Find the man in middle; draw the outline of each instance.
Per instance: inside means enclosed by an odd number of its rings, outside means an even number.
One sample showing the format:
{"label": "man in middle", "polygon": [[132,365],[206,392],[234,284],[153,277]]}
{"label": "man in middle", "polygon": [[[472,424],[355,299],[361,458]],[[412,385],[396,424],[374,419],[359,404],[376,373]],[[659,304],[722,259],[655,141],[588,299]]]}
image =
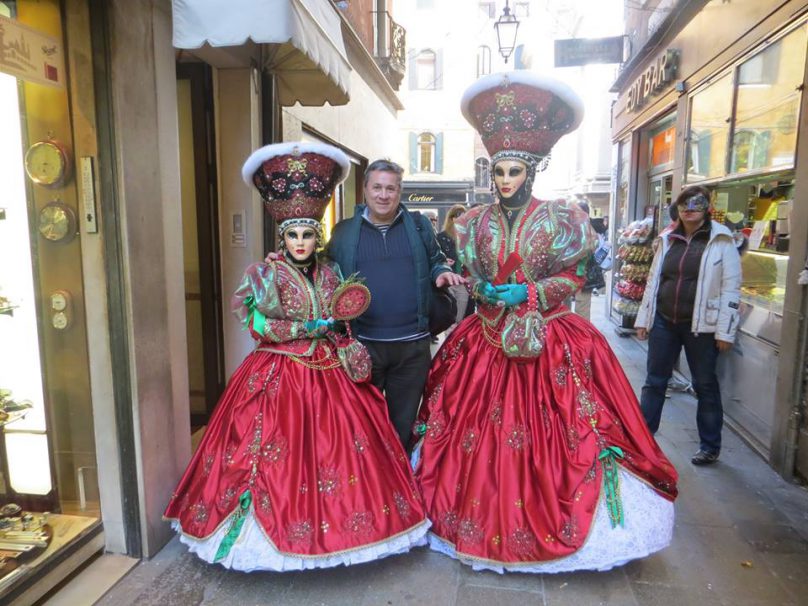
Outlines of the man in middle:
{"label": "man in middle", "polygon": [[369,165],[364,176],[364,205],[357,205],[354,216],[339,223],[334,227],[327,253],[339,265],[344,277],[355,273],[363,278],[372,295],[370,308],[355,321],[356,334],[369,350],[373,362],[372,381],[385,395],[391,420],[405,448],[409,440],[430,365],[429,312],[432,284],[440,288],[464,283],[465,279],[451,271],[437,242],[429,219],[417,213],[411,213],[400,202],[402,169],[398,164],[385,160],[376,160]]}

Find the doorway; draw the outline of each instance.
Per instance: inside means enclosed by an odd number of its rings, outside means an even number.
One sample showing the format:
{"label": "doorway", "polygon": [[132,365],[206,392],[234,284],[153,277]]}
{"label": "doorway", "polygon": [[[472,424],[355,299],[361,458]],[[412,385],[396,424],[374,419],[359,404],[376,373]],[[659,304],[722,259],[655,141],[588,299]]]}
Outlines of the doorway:
{"label": "doorway", "polygon": [[213,105],[213,87],[211,67],[200,63],[179,63],[177,67],[177,93],[183,238],[185,302],[191,426],[194,431],[207,423],[225,385],[222,323],[219,234]]}

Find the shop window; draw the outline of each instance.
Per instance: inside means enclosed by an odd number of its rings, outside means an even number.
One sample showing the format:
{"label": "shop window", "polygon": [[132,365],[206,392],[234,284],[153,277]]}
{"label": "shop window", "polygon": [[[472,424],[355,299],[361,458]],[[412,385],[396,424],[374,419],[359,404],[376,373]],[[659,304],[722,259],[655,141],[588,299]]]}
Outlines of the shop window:
{"label": "shop window", "polygon": [[732,146],[731,172],[736,173],[769,168],[793,167],[795,156],[800,99],[808,39],[805,25],[769,46],[738,67],[738,84],[735,121],[735,133]]}
{"label": "shop window", "polygon": [[478,5],[480,15],[487,19],[494,19],[496,15],[496,9],[495,2],[491,1],[481,1]]}
{"label": "shop window", "polygon": [[631,164],[631,139],[627,138],[619,143],[618,156],[616,198],[616,206],[615,204],[616,216],[615,218],[617,227],[621,228],[627,225],[629,221],[629,191]]}
{"label": "shop window", "polygon": [[485,188],[490,187],[491,183],[490,166],[490,161],[486,158],[482,157],[475,160],[475,187],[480,188]]}
{"label": "shop window", "polygon": [[442,88],[442,52],[431,49],[424,49],[417,53],[411,61],[409,84],[411,90],[436,90]]}
{"label": "shop window", "polygon": [[732,92],[733,87],[731,74],[726,74],[714,83],[694,95],[691,100],[690,121],[688,144],[687,182],[694,182],[710,178],[723,176],[726,171],[727,144],[731,114]]}
{"label": "shop window", "polygon": [[443,133],[420,132],[422,133],[410,133],[410,173],[442,173],[442,159],[443,137]]}
{"label": "shop window", "polygon": [[649,134],[649,169],[653,169],[659,167],[672,163],[674,158],[675,138],[675,124],[669,123],[656,129]]}
{"label": "shop window", "polygon": [[478,46],[477,55],[477,78],[491,73],[491,48],[485,45]]}

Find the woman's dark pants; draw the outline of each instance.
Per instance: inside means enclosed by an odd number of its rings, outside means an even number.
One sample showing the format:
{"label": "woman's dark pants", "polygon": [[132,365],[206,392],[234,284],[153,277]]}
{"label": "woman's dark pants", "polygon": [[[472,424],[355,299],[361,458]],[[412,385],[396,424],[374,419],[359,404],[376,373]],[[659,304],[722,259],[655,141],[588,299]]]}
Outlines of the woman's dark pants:
{"label": "woman's dark pants", "polygon": [[718,352],[713,333],[702,333],[697,335],[691,332],[691,322],[679,323],[670,322],[657,314],[649,334],[649,340],[646,381],[641,394],[641,409],[647,424],[652,433],[656,433],[659,427],[667,386],[680,353],[683,346],[691,374],[693,387],[697,395],[697,424],[700,441],[700,451],[719,454],[721,447],[721,434],[723,419],[721,396],[716,371]]}

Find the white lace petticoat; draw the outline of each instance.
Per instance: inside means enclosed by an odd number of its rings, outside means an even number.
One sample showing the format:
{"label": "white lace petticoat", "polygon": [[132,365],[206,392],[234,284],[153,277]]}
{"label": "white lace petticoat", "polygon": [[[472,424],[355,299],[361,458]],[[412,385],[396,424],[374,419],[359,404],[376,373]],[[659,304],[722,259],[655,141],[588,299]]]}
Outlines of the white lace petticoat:
{"label": "white lace petticoat", "polygon": [[454,547],[434,534],[429,533],[429,544],[431,549],[455,558],[477,570],[491,570],[496,572],[557,573],[585,570],[605,571],[633,560],[645,557],[666,547],[671,543],[674,523],[674,504],[658,494],[646,484],[625,470],[619,469],[619,477],[624,519],[624,525],[612,528],[607,508],[604,502],[605,496],[601,495],[588,537],[580,549],[566,557],[546,562],[514,563],[502,563],[465,557],[463,554],[457,554]]}
{"label": "white lace petticoat", "polygon": [[[270,570],[279,572],[323,568],[363,563],[406,552],[413,548],[427,543],[426,534],[432,523],[425,521],[406,532],[386,540],[363,547],[331,554],[308,556],[299,556],[279,552],[269,541],[250,511],[246,516],[238,538],[226,556],[217,562],[227,568],[247,572],[261,570]],[[183,533],[177,521],[172,521],[172,528],[180,533],[180,541],[187,545],[190,551],[206,562],[213,563],[220,545],[228,531],[230,524],[224,524],[207,539],[197,539]]]}

